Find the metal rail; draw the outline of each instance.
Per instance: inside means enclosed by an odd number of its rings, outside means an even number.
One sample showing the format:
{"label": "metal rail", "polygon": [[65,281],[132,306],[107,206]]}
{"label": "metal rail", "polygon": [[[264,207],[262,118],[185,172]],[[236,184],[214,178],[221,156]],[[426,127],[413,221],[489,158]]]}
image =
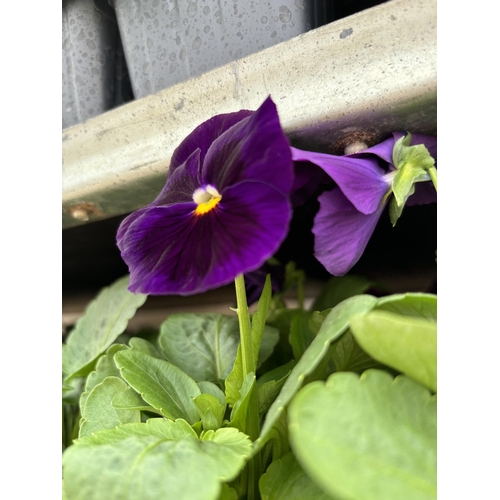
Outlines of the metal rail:
{"label": "metal rail", "polygon": [[370,143],[383,139],[393,130],[407,130],[429,134],[436,133],[437,58],[436,53],[436,0],[392,0],[380,5],[314,30],[282,43],[108,112],[63,131],[63,229],[69,227],[128,213],[152,201],[161,189],[172,153],[177,146],[197,125],[215,115],[245,109],[256,109],[269,94],[275,100],[283,127],[294,146],[321,151],[341,153],[346,143],[360,136]]}

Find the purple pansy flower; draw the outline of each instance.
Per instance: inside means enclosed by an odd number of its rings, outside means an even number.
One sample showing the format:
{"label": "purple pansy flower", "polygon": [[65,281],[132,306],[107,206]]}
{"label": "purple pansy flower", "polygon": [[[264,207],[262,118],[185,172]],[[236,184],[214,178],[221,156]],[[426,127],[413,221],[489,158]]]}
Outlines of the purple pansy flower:
{"label": "purple pansy flower", "polygon": [[[403,134],[398,132],[388,139],[381,143],[353,154],[340,156],[304,151],[292,147],[292,159],[297,162],[307,161],[319,167],[335,181],[338,187],[323,193],[319,197],[320,208],[314,220],[313,232],[315,236],[315,256],[331,274],[339,276],[348,272],[361,256],[389,199],[395,168],[392,162],[392,155],[394,144]],[[417,183],[415,192],[408,200],[407,205],[431,203],[436,201],[436,193],[431,182]],[[436,158],[437,138],[414,133],[411,144],[425,144],[432,157]]]}
{"label": "purple pansy flower", "polygon": [[198,126],[174,151],[164,188],[151,204],[133,213],[122,222],[117,233],[117,244],[130,272],[130,290],[137,293],[191,295],[227,284],[240,274],[255,270],[274,254],[287,234],[292,212],[289,198],[293,180],[293,165],[289,143],[281,128],[275,104],[269,97],[255,112],[246,110],[216,116]]}

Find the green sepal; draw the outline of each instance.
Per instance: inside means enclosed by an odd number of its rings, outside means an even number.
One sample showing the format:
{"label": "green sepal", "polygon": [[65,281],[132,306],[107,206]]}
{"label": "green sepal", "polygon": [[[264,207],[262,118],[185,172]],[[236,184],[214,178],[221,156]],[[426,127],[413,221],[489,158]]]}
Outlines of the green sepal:
{"label": "green sepal", "polygon": [[[435,165],[435,161],[430,154],[426,147],[422,144],[410,146],[412,136],[409,132],[406,136],[401,138],[395,143],[393,151],[393,162],[397,172],[393,179],[392,186],[392,190],[396,199],[398,207],[403,208],[407,199],[414,191],[414,183],[429,180],[431,179],[426,171]],[[396,224],[391,215],[391,221]]]}
{"label": "green sepal", "polygon": [[[395,197],[391,197],[389,204],[389,214],[392,225],[394,227],[402,214],[404,207],[404,205],[399,206]],[[414,193],[414,186],[412,186],[412,190],[409,194],[409,196]]]}

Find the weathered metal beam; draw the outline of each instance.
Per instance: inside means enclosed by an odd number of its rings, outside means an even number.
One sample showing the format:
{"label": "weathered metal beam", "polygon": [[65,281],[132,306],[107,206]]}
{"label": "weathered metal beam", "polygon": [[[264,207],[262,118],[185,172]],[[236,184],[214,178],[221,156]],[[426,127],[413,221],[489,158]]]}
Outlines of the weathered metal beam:
{"label": "weathered metal beam", "polygon": [[436,133],[436,66],[436,0],[392,0],[378,6],[340,20],[118,108],[63,131],[63,228],[124,214],[151,202],[162,188],[173,150],[197,125],[215,115],[245,109],[256,109],[269,94],[275,100],[283,127],[294,146],[339,153],[347,137],[361,134],[370,141],[382,140],[394,129],[425,133]]}

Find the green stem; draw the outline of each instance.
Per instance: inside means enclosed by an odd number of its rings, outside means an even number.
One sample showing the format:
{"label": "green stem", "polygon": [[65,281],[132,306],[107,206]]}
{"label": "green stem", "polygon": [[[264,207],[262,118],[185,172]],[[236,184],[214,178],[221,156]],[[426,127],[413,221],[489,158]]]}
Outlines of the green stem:
{"label": "green stem", "polygon": [[243,379],[250,373],[256,371],[251,334],[251,326],[250,317],[247,304],[246,293],[243,274],[239,274],[235,279],[237,307],[236,311],[239,321],[241,349],[243,369]]}
{"label": "green stem", "polygon": [[436,191],[437,193],[437,171],[435,167],[430,167],[428,170],[429,176],[430,176]]}
{"label": "green stem", "polygon": [[[240,330],[240,341],[243,370],[243,379],[250,373],[256,373],[256,359],[254,359],[254,351],[252,339],[252,333],[250,317],[248,309],[244,280],[243,274],[235,277],[235,282],[237,306],[236,312],[238,317]],[[247,500],[254,500],[259,498],[259,494],[258,483],[261,471],[261,458],[259,452],[247,463],[247,467],[244,472],[244,476],[247,481]],[[257,390],[255,384],[251,392],[246,421],[246,432],[252,441],[256,440],[260,433],[260,427]]]}

